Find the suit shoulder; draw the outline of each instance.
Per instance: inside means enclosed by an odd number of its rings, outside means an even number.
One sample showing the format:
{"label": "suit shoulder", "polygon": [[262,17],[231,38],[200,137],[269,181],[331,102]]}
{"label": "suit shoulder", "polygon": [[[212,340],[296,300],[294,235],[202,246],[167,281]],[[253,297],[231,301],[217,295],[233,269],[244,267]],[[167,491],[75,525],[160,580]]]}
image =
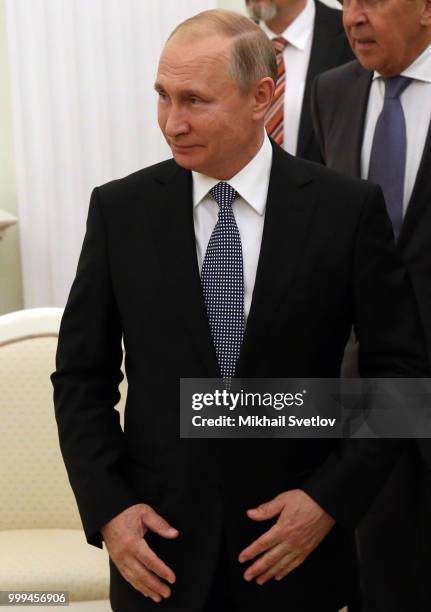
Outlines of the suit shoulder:
{"label": "suit shoulder", "polygon": [[379,188],[368,181],[350,176],[328,167],[321,164],[306,160],[292,157],[292,169],[296,176],[299,176],[302,183],[305,184],[308,182],[314,185],[315,191],[322,202],[326,202],[331,199],[335,205],[341,204],[344,205],[347,199],[351,207],[355,203],[361,207],[366,200],[372,195],[377,193]]}
{"label": "suit shoulder", "polygon": [[319,87],[344,85],[348,82],[353,81],[367,72],[356,59],[349,62],[323,72],[317,77],[319,83]]}
{"label": "suit shoulder", "polygon": [[357,190],[362,193],[367,193],[371,185],[369,181],[347,175],[324,165],[306,160],[302,160],[307,166],[307,170],[314,180],[319,181],[317,182],[336,186],[342,189],[347,188]]}
{"label": "suit shoulder", "polygon": [[381,191],[378,186],[363,179],[353,177],[313,162],[307,162],[307,168],[317,201],[318,208],[342,223],[348,219],[359,221],[366,212],[378,208],[381,197]]}
{"label": "suit shoulder", "polygon": [[124,197],[137,191],[147,187],[155,180],[165,180],[176,173],[180,169],[173,159],[168,159],[136,171],[124,177],[112,180],[98,187],[99,192],[103,198],[120,197]]}

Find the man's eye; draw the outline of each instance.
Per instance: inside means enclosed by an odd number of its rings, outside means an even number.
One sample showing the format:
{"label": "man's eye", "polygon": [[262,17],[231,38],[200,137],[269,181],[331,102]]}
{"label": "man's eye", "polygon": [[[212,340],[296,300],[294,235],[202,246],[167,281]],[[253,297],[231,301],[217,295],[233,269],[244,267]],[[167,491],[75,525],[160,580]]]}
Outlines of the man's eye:
{"label": "man's eye", "polygon": [[159,91],[158,94],[160,99],[164,100],[167,99],[167,94],[165,92]]}
{"label": "man's eye", "polygon": [[192,105],[195,105],[200,103],[201,101],[201,99],[196,97],[191,97],[190,100]]}

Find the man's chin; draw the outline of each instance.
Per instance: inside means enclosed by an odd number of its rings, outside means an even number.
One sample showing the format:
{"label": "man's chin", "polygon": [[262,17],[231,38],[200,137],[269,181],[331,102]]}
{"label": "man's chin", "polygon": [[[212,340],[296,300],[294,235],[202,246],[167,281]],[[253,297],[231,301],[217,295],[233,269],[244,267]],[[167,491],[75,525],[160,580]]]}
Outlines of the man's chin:
{"label": "man's chin", "polygon": [[177,164],[185,169],[190,170],[197,170],[197,165],[195,161],[189,156],[181,154],[173,153],[173,155],[174,159]]}
{"label": "man's chin", "polygon": [[371,71],[379,70],[379,66],[380,64],[378,55],[376,52],[376,45],[370,43],[366,45],[360,45],[355,46],[354,51],[357,59],[360,63],[364,69]]}
{"label": "man's chin", "polygon": [[192,148],[188,149],[184,148],[184,150],[179,150],[172,146],[171,149],[175,162],[180,166],[188,170],[194,170],[199,171],[202,164],[202,160],[196,148]]}

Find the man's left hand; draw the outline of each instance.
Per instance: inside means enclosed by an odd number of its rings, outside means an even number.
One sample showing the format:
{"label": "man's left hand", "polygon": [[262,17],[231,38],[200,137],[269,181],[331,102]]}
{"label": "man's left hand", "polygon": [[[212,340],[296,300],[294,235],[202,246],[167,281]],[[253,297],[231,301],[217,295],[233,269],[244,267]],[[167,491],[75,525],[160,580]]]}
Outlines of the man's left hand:
{"label": "man's left hand", "polygon": [[320,543],[335,524],[335,520],[327,513],[308,495],[300,489],[294,489],[280,494],[270,501],[247,511],[249,518],[256,521],[264,521],[278,516],[277,522],[266,532],[240,553],[238,560],[242,563],[261,555],[244,573],[245,580],[250,581],[256,578],[257,584],[263,584],[273,577],[279,581],[303,562],[306,558]]}

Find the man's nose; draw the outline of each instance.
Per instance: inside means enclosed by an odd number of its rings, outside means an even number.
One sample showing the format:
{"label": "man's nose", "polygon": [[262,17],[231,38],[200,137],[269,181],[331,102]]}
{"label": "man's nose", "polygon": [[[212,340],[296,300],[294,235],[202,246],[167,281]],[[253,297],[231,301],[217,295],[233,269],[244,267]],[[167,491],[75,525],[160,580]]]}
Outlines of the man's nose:
{"label": "man's nose", "polygon": [[175,138],[184,134],[187,134],[190,130],[190,126],[186,116],[184,110],[173,104],[172,104],[168,112],[167,119],[165,126],[165,131],[166,135],[170,138]]}
{"label": "man's nose", "polygon": [[367,22],[367,15],[364,9],[363,2],[362,0],[347,0],[343,5],[343,21],[345,28],[347,28]]}

